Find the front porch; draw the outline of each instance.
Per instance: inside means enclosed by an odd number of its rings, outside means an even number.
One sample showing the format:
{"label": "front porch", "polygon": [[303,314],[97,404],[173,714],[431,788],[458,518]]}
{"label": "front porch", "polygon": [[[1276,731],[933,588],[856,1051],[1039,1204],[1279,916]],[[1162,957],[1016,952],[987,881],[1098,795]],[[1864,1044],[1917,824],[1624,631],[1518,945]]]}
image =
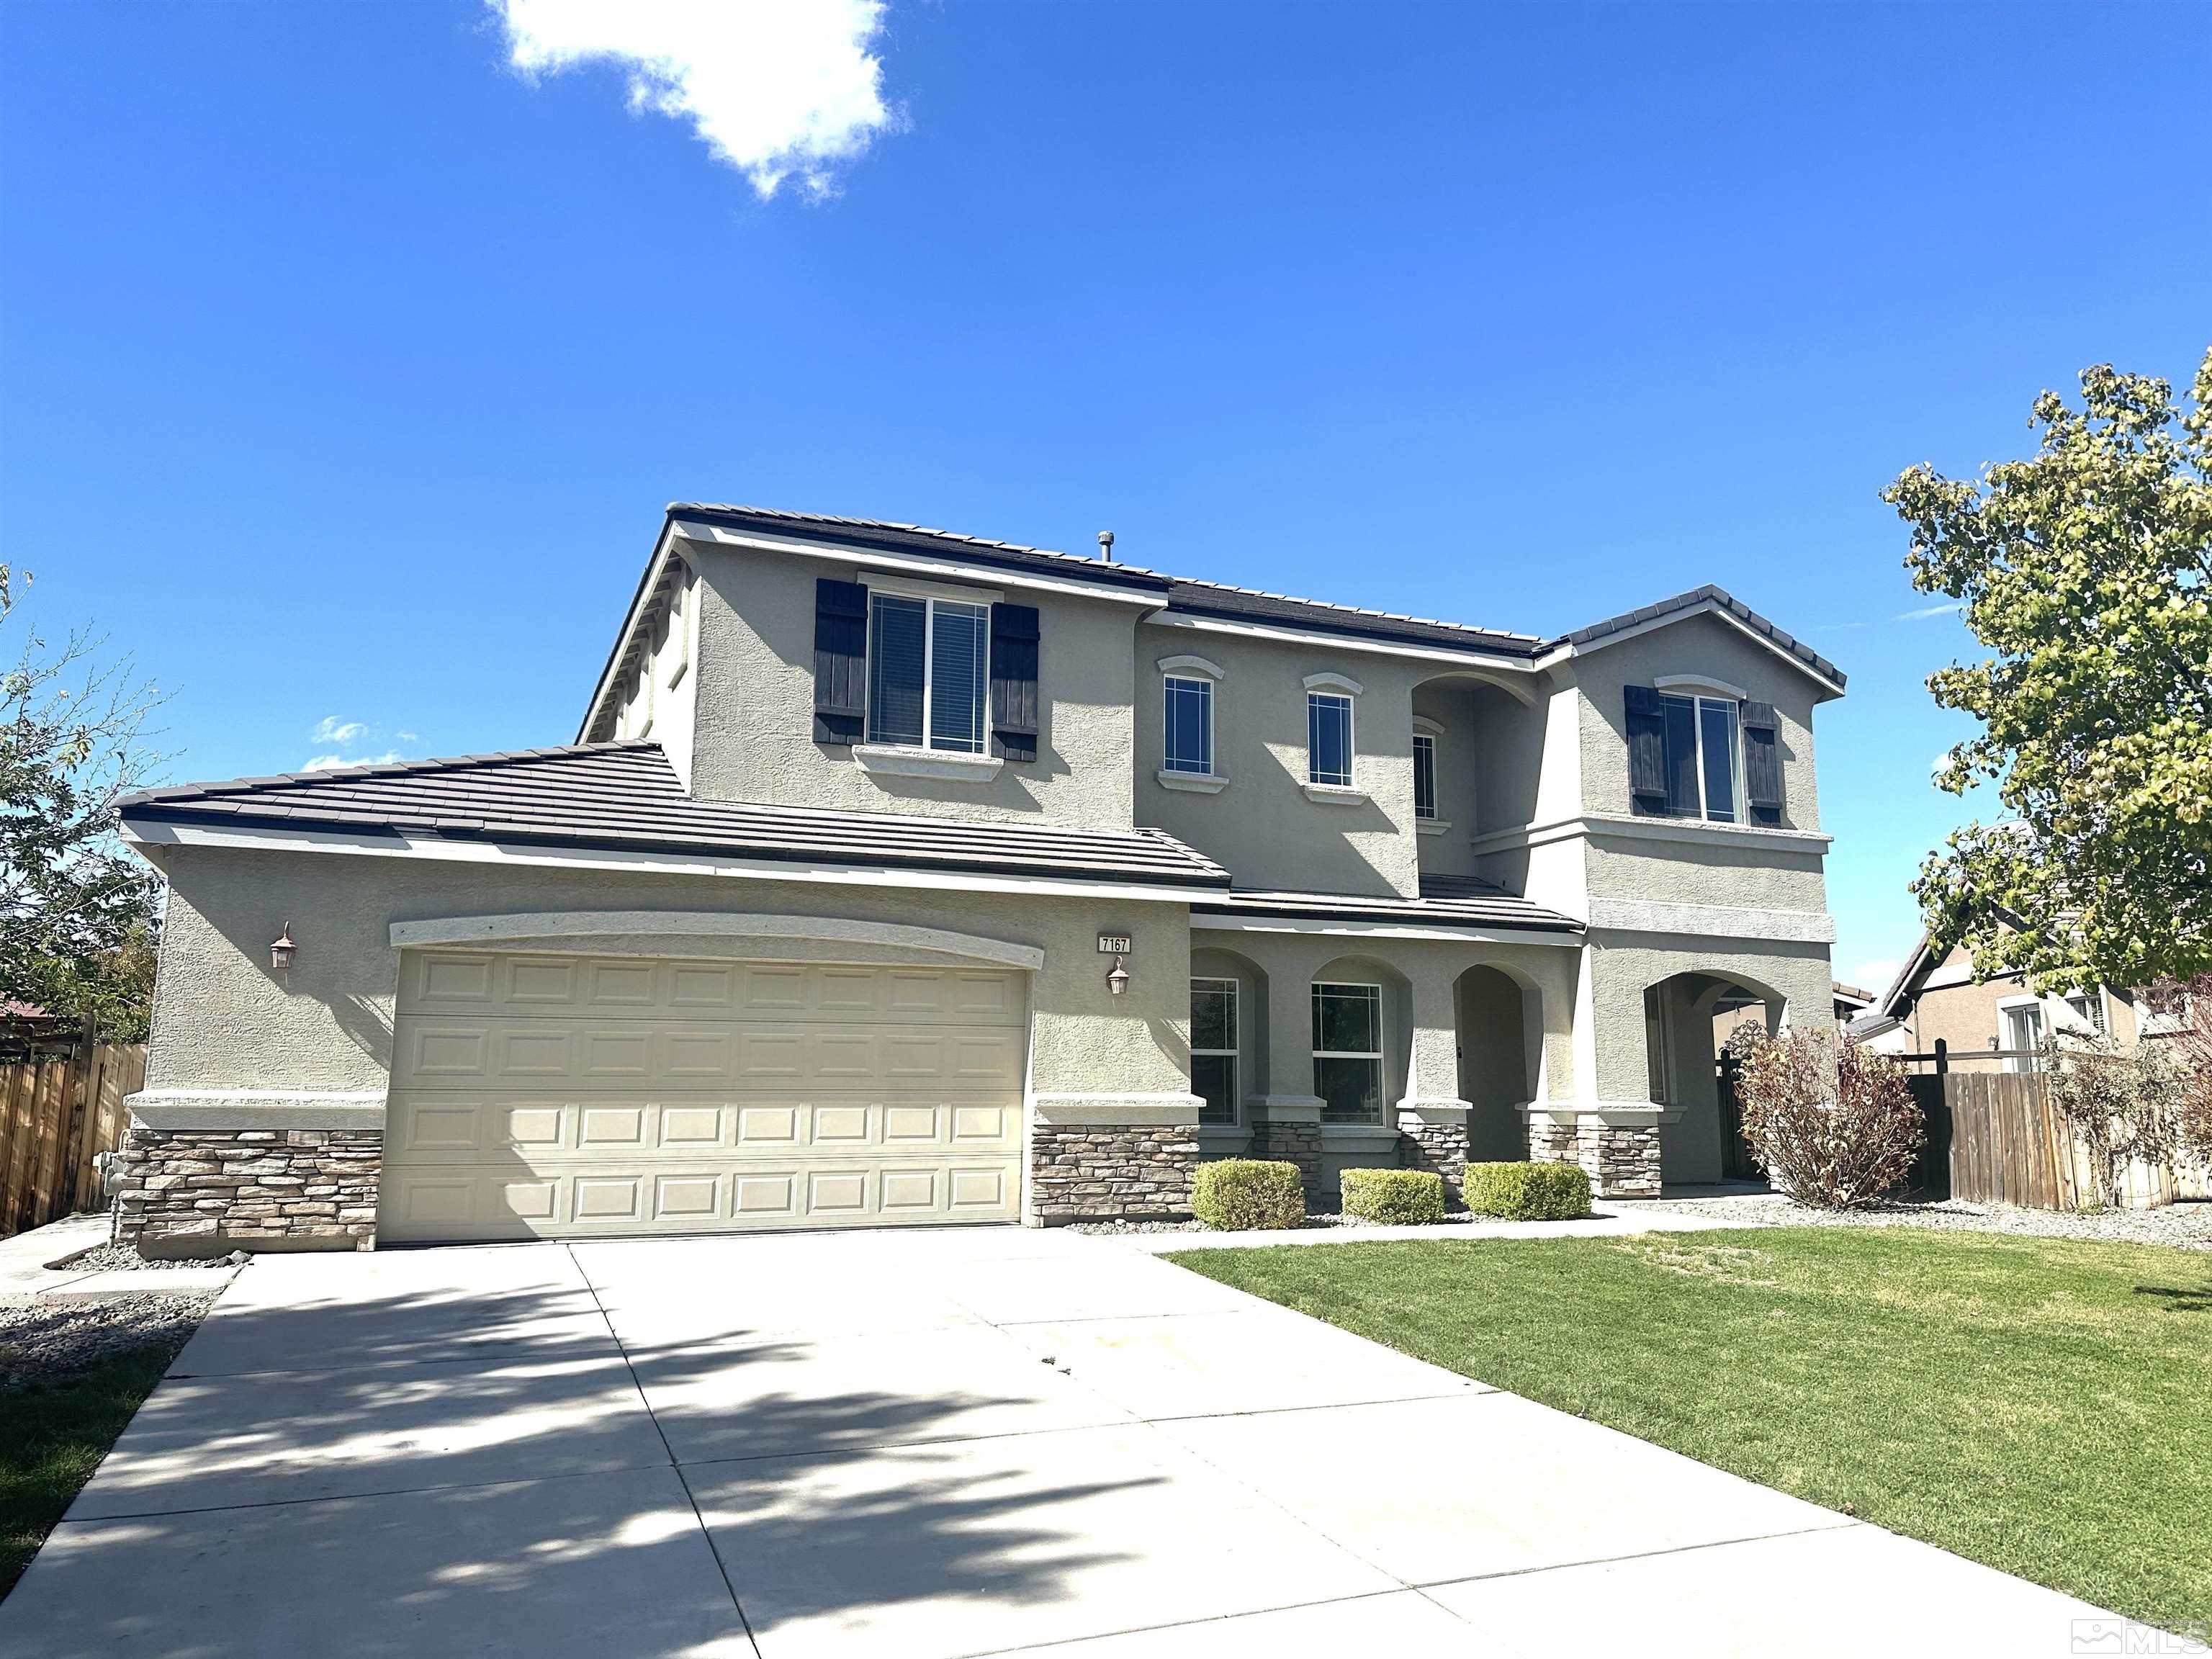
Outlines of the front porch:
{"label": "front porch", "polygon": [[1200,1160],[1246,1156],[1297,1163],[1314,1208],[1334,1210],[1346,1168],[1411,1167],[1440,1174],[1455,1206],[1468,1162],[1556,1159],[1583,1164],[1605,1197],[1656,1196],[1660,1161],[1657,1108],[1595,1109],[1575,1092],[1580,943],[1407,938],[1389,933],[1213,928],[1194,917],[1192,938],[1192,1089],[1205,1102],[1197,1131]]}

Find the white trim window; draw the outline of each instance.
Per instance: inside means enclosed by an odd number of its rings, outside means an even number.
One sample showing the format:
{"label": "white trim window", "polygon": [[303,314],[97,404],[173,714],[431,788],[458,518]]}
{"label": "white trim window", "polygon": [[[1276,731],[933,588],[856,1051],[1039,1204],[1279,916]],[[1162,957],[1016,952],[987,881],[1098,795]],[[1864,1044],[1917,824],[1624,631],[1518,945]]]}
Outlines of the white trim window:
{"label": "white trim window", "polygon": [[2008,1054],[2003,1063],[2008,1071],[2019,1073],[2038,1073],[2045,1069],[2044,1049],[2046,1028],[2045,1012],[2039,998],[2028,997],[2002,1001],[1998,1006],[1999,1018],[2002,1023],[2002,1046]]}
{"label": "white trim window", "polygon": [[1349,696],[1316,690],[1309,690],[1309,783],[1327,787],[1352,787],[1354,762],[1353,698]]}
{"label": "white trim window", "polygon": [[1191,1074],[1193,1092],[1201,1097],[1200,1124],[1232,1126],[1238,1121],[1238,1063],[1239,1053],[1238,983],[1234,978],[1194,977],[1191,981]]}
{"label": "white trim window", "polygon": [[1374,984],[1315,981],[1310,988],[1314,1091],[1323,1101],[1322,1119],[1325,1123],[1375,1124],[1382,1122],[1384,1090],[1381,986]]}
{"label": "white trim window", "polygon": [[1729,823],[1745,823],[1739,709],[1736,702],[1714,697],[1662,692],[1660,699],[1665,721],[1665,757],[1668,814]]}
{"label": "white trim window", "polygon": [[871,589],[869,595],[867,742],[872,744],[976,754],[986,752],[990,606]]}
{"label": "white trim window", "polygon": [[2081,1033],[2101,1036],[2106,1033],[2106,1023],[2100,993],[2092,990],[2077,990],[2065,994],[2063,1000],[2076,1030]]}
{"label": "white trim window", "polygon": [[1438,818],[1436,737],[1431,733],[1417,732],[1413,738],[1414,815],[1417,820],[1432,821]]}
{"label": "white trim window", "polygon": [[1164,770],[1209,776],[1213,775],[1213,684],[1206,678],[1171,675],[1164,678]]}

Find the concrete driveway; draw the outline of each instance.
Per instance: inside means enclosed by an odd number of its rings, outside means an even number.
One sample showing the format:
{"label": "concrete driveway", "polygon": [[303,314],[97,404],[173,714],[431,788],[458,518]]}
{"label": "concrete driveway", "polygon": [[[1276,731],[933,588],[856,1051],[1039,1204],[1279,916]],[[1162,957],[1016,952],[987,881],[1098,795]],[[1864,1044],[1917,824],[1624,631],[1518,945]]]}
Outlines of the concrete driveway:
{"label": "concrete driveway", "polygon": [[1103,1239],[1000,1228],[264,1257],[230,1288],[0,1611],[0,1652],[45,1656],[699,1655],[795,1659],[1054,1652],[1068,1659],[1346,1652],[2067,1655],[2099,1610],[1412,1360]]}

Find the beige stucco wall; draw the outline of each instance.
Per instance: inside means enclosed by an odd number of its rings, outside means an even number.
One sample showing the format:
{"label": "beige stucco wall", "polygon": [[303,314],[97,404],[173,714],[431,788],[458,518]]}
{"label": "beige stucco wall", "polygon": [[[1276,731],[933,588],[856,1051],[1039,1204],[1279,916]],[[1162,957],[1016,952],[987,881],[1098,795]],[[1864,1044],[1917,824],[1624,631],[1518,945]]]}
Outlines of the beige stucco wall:
{"label": "beige stucco wall", "polygon": [[[1231,867],[1241,886],[1358,894],[1413,894],[1418,890],[1411,756],[1413,689],[1434,666],[1366,653],[1149,623],[1137,630],[1135,783],[1138,823],[1165,830]],[[1224,671],[1214,690],[1214,765],[1229,787],[1212,795],[1173,791],[1157,781],[1163,758],[1163,658],[1200,655]],[[1308,725],[1306,676],[1327,672],[1344,675],[1363,688],[1354,700],[1354,786],[1370,797],[1359,805],[1321,804],[1307,798]]]}
{"label": "beige stucco wall", "polygon": [[1130,770],[1133,605],[1009,586],[977,592],[1037,606],[1040,615],[1041,728],[1036,761],[1006,763],[989,783],[897,778],[863,771],[847,748],[813,741],[813,647],[817,579],[864,580],[865,567],[782,554],[686,544],[700,571],[695,791],[702,797],[973,818],[1045,818],[1097,828],[1127,828],[1132,821]]}
{"label": "beige stucco wall", "polygon": [[1817,830],[1820,824],[1812,721],[1818,686],[1775,653],[1711,615],[1700,615],[1624,640],[1584,647],[1573,660],[1574,674],[1582,693],[1579,723],[1583,811],[1627,814],[1633,807],[1629,790],[1624,688],[1630,684],[1650,684],[1660,675],[1708,675],[1745,690],[1752,700],[1771,703],[1778,713],[1784,784],[1784,828]]}
{"label": "beige stucco wall", "polygon": [[626,685],[613,730],[617,738],[648,738],[660,745],[678,777],[689,787],[692,775],[697,676],[693,671],[696,654],[698,613],[696,572],[685,565],[673,582],[668,601],[647,622],[647,641],[638,672]]}
{"label": "beige stucco wall", "polygon": [[[398,959],[387,929],[397,921],[560,910],[698,910],[840,917],[957,931],[1044,950],[1045,964],[1032,975],[1032,1086],[1040,1092],[1181,1093],[1188,1090],[1188,913],[1173,903],[962,892],[885,891],[856,886],[615,873],[323,854],[169,848],[163,860],[172,883],[145,1086],[150,1090],[379,1091],[387,1081]],[[1109,994],[1095,937],[1102,930],[1132,933],[1131,984],[1122,998]],[[747,955],[742,938],[655,941],[672,954]],[[300,949],[296,964],[282,981],[268,967],[268,944],[288,921]],[[866,957],[840,945],[842,960]]]}
{"label": "beige stucco wall", "polygon": [[1584,857],[1585,878],[1591,895],[1717,906],[1825,912],[1824,852],[1752,829],[1724,830],[1729,839],[1718,845],[1701,832],[1698,839],[1656,840],[1597,832],[1590,836]]}

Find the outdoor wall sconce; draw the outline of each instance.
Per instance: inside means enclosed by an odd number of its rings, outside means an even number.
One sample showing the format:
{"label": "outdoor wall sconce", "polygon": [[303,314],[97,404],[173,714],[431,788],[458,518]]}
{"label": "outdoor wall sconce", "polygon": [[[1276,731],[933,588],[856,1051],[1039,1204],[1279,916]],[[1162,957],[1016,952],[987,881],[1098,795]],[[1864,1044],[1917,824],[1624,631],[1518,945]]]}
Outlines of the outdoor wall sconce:
{"label": "outdoor wall sconce", "polygon": [[291,937],[287,921],[278,938],[270,946],[270,964],[272,970],[278,972],[289,971],[294,962],[297,947]]}
{"label": "outdoor wall sconce", "polygon": [[1105,979],[1111,995],[1119,997],[1126,991],[1130,977],[1126,967],[1127,957],[1133,949],[1132,935],[1122,933],[1101,933],[1098,936],[1098,949],[1101,954],[1111,954],[1115,958],[1113,965]]}

